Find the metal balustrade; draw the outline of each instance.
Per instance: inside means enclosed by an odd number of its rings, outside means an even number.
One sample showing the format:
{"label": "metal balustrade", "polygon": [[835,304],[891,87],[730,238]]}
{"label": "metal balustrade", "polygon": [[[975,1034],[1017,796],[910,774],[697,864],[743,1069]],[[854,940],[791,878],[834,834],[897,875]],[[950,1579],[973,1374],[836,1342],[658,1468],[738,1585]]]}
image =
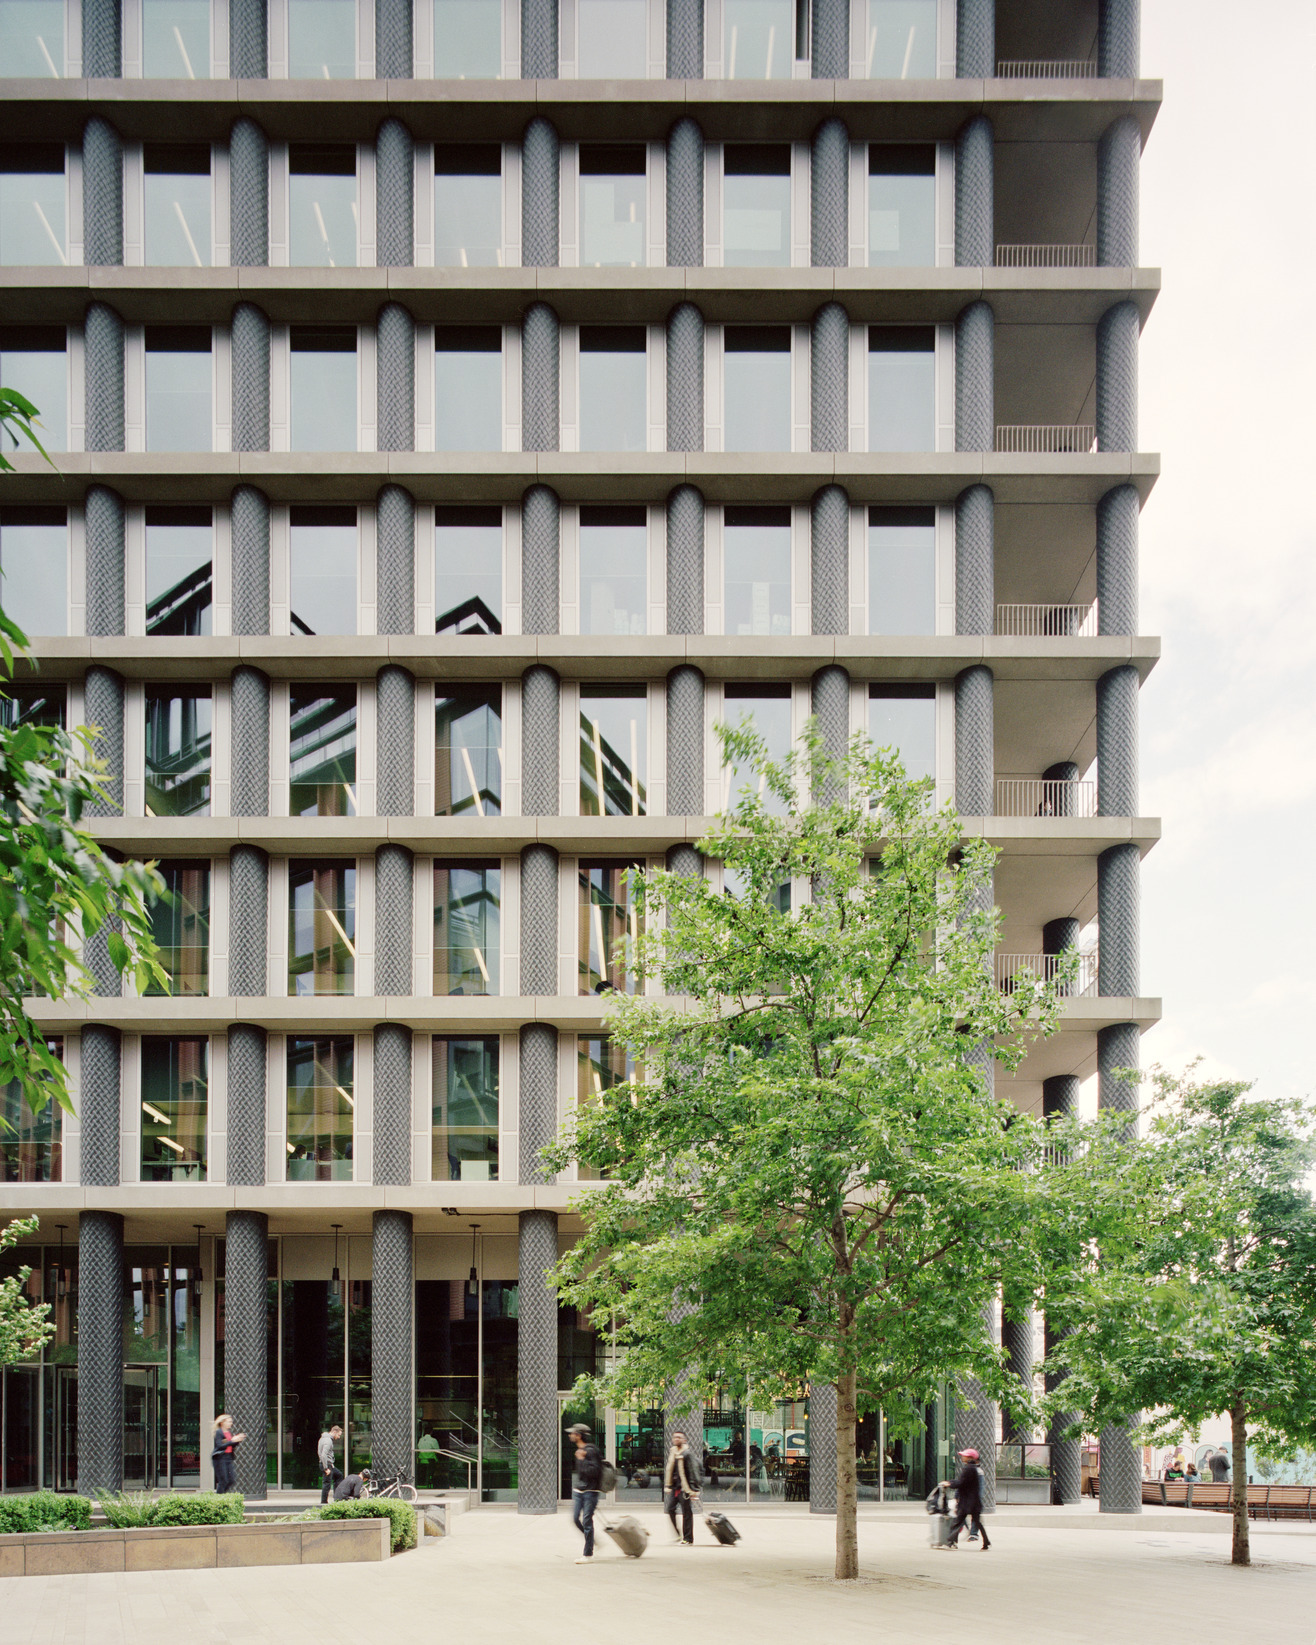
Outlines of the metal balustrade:
{"label": "metal balustrade", "polygon": [[995,247],[995,266],[1002,268],[1091,268],[1096,266],[1096,248],[1094,244],[1004,243]]}
{"label": "metal balustrade", "polygon": [[1041,778],[1011,779],[997,779],[995,816],[1006,817],[1092,817],[1096,815],[1096,783],[1092,781],[1070,781]]}
{"label": "metal balustrade", "polygon": [[1094,60],[1003,60],[997,62],[997,77],[1009,79],[1090,79],[1098,77],[1098,63]]}
{"label": "metal balustrade", "polygon": [[995,634],[1002,637],[1038,638],[1043,637],[1096,637],[1098,633],[1098,608],[1096,601],[1086,604],[1009,603],[996,605]]}
{"label": "metal balustrade", "polygon": [[996,425],[994,450],[998,453],[1034,454],[1088,454],[1096,449],[1096,431],[1094,425]]}
{"label": "metal balustrade", "polygon": [[[1055,981],[1060,978],[1067,964],[1072,963],[1067,955],[997,953],[994,957],[994,970],[996,985],[1004,993],[1013,993],[1026,975],[1044,981]],[[1059,990],[1063,997],[1096,997],[1098,984],[1098,950],[1094,948],[1077,953],[1077,971],[1070,980],[1060,984]]]}

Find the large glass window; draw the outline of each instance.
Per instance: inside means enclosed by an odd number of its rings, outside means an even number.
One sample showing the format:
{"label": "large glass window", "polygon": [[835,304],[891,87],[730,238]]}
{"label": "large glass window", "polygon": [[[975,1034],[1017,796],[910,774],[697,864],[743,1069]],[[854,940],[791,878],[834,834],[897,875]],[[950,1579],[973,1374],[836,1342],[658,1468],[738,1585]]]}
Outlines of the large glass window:
{"label": "large glass window", "polygon": [[503,447],[503,377],[502,328],[494,325],[440,326],[435,328],[435,385],[436,393],[435,446],[438,451],[452,452],[501,451]]}
{"label": "large glass window", "polygon": [[647,569],[648,547],[647,510],[641,505],[582,506],[580,510],[580,631],[585,634],[644,634],[647,630]]}
{"label": "large glass window", "polygon": [[145,509],[146,566],[146,633],[166,635],[208,635],[212,633],[213,555],[213,512],[207,507],[150,505]]}
{"label": "large glass window", "polygon": [[637,864],[612,861],[593,862],[583,861],[579,864],[578,929],[579,994],[601,994],[615,991],[633,993],[637,990],[637,945],[645,925],[632,891],[631,876]]}
{"label": "large glass window", "polygon": [[[149,266],[208,266],[212,263],[211,152],[207,144],[182,145],[149,143],[144,145],[144,262]],[[192,4],[194,0],[167,0],[167,5]]]}
{"label": "large glass window", "polygon": [[501,789],[504,759],[501,720],[501,689],[497,686],[475,686],[446,691],[441,688],[436,695],[435,814],[439,816],[475,815],[482,817],[501,815]]}
{"label": "large glass window", "polygon": [[870,266],[932,266],[935,261],[935,145],[895,144],[871,144],[869,150],[868,215],[868,261]]}
{"label": "large glass window", "polygon": [[144,77],[193,80],[210,78],[211,73],[210,39],[211,27],[209,0],[142,0],[142,60]]}
{"label": "large glass window", "polygon": [[354,992],[356,864],[293,861],[289,865],[289,994],[297,996],[350,995]]}
{"label": "large glass window", "polygon": [[582,267],[643,267],[646,261],[645,214],[647,183],[647,155],[643,144],[582,144],[579,153],[580,187],[580,262]]}
{"label": "large glass window", "polygon": [[290,693],[290,813],[294,816],[356,816],[356,739],[357,695],[355,687],[294,686]]}
{"label": "large glass window", "polygon": [[[596,1103],[605,1091],[638,1078],[638,1065],[625,1049],[608,1035],[582,1036],[577,1039],[578,1067],[577,1100],[581,1108]],[[607,1173],[581,1164],[577,1168],[578,1179],[584,1181],[602,1180]]]}
{"label": "large glass window", "polygon": [[[35,1106],[15,1080],[0,1087],[0,1181],[11,1183],[54,1182],[62,1180],[62,1109],[52,1093],[45,1102]],[[58,1038],[45,1042],[53,1054],[63,1060],[63,1042]]]}
{"label": "large glass window", "polygon": [[462,1039],[435,1036],[432,1047],[432,1180],[437,1182],[462,1181],[486,1182],[498,1179],[499,1075],[499,1039],[495,1036]]}
{"label": "large glass window", "polygon": [[789,144],[726,144],[723,150],[723,261],[726,267],[787,267],[791,263],[791,150]]}
{"label": "large glass window", "polygon": [[500,951],[501,869],[499,863],[474,860],[434,863],[434,957],[433,990],[435,997],[455,995],[496,995],[500,993]]}
{"label": "large glass window", "polygon": [[580,686],[580,814],[642,816],[647,811],[647,687],[641,686],[585,685]]}
{"label": "large glass window", "polygon": [[7,683],[0,698],[0,725],[8,729],[24,725],[64,728],[66,722],[66,700],[64,686],[44,687],[15,687]]}
{"label": "large glass window", "polygon": [[201,1182],[207,1177],[208,1039],[204,1037],[177,1038],[143,1034],[141,1041],[141,1180],[145,1182]]}
{"label": "large glass window", "polygon": [[724,0],[724,31],[723,54],[726,77],[730,79],[788,79],[792,77],[795,57],[797,0]]}
{"label": "large glass window", "polygon": [[502,633],[503,585],[503,518],[500,506],[440,506],[435,508],[435,628],[437,634],[464,635],[489,635]]}
{"label": "large glass window", "polygon": [[871,507],[868,519],[868,581],[869,633],[875,635],[930,635],[935,632],[936,606],[935,511],[929,507]]}
{"label": "large glass window", "polygon": [[647,75],[647,0],[577,0],[578,53],[577,72],[581,79],[641,79]]}
{"label": "large glass window", "polygon": [[65,0],[0,0],[0,61],[6,65],[6,74],[23,78],[63,77],[65,70]]}
{"label": "large glass window", "polygon": [[645,451],[647,442],[647,334],[645,326],[587,326],[580,327],[579,391],[580,409],[579,435],[581,451]]}
{"label": "large glass window", "polygon": [[58,142],[0,143],[0,266],[29,265],[48,266],[67,265],[67,212],[64,146]]}
{"label": "large glass window", "polygon": [[933,451],[935,444],[935,334],[932,326],[873,326],[869,328],[868,384],[869,450],[877,452]]}
{"label": "large glass window", "polygon": [[293,635],[348,635],[357,633],[357,512],[353,506],[293,505],[290,510],[290,572],[291,630]]}
{"label": "large glass window", "polygon": [[934,685],[898,685],[872,684],[869,690],[869,717],[868,734],[878,748],[890,750],[900,758],[907,776],[914,780],[936,776],[936,709]]}
{"label": "large glass window", "polygon": [[146,326],[145,331],[146,449],[153,451],[209,451],[213,449],[213,401],[211,331],[208,327]]}
{"label": "large glass window", "polygon": [[[177,996],[203,996],[208,993],[209,979],[210,905],[210,864],[205,861],[188,862],[175,859],[162,862],[159,867],[168,895],[155,903],[151,911],[153,935],[161,953],[161,964],[170,983],[170,992]],[[153,994],[164,991],[154,986],[148,991]]]}
{"label": "large glass window", "polygon": [[[724,686],[724,723],[731,728],[737,728],[745,721],[764,739],[770,760],[781,765],[790,756],[793,744],[791,687],[787,684],[752,685],[729,683]],[[768,792],[764,778],[749,768],[733,764],[724,768],[724,807],[736,803],[745,787],[751,787],[761,796],[768,812],[785,813],[785,804]]]}
{"label": "large glass window", "polygon": [[937,0],[869,0],[866,48],[866,72],[871,79],[926,79],[936,77],[936,28]]}
{"label": "large glass window", "polygon": [[338,326],[320,327],[293,325],[290,330],[290,444],[293,451],[355,451],[358,446],[357,367],[357,336],[355,327]]}
{"label": "large glass window", "polygon": [[[38,435],[47,451],[60,452],[68,450],[68,380],[66,331],[63,326],[0,326],[0,385],[24,395],[39,411]],[[32,448],[6,428],[0,435],[0,451]],[[6,1],[0,0],[0,14]]]}
{"label": "large glass window", "polygon": [[435,79],[492,79],[502,77],[502,22],[503,0],[434,0],[433,21],[434,42],[433,71]]}
{"label": "large glass window", "polygon": [[356,35],[357,31],[357,0],[287,0],[288,28],[288,72],[291,79],[353,79],[357,73]]}
{"label": "large glass window", "polygon": [[60,507],[0,505],[0,602],[9,618],[31,637],[68,635],[68,532],[66,511]]}
{"label": "large glass window", "polygon": [[435,262],[437,266],[503,266],[502,149],[498,143],[477,144],[435,144]]}
{"label": "large glass window", "polygon": [[210,815],[211,793],[212,704],[209,687],[148,687],[145,702],[145,809],[148,816]]}
{"label": "large glass window", "polygon": [[724,330],[724,449],[729,452],[789,452],[792,444],[791,367],[791,328],[784,326],[727,326]]}
{"label": "large glass window", "polygon": [[350,1181],[352,1177],[354,1114],[354,1042],[351,1036],[287,1039],[287,1181]]}
{"label": "large glass window", "polygon": [[[293,266],[355,267],[358,259],[357,151],[352,144],[289,144],[289,260]],[[353,6],[355,0],[323,0],[326,4]],[[292,4],[320,4],[321,0],[292,0]]]}
{"label": "large glass window", "polygon": [[724,511],[725,633],[738,636],[783,636],[791,633],[791,511],[785,506],[728,506]]}

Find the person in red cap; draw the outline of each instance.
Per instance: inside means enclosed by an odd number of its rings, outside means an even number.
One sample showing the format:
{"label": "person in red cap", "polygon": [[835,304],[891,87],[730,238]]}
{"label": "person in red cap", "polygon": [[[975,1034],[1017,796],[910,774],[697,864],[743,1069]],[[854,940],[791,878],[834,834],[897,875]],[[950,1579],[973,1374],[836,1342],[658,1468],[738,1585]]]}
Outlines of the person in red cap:
{"label": "person in red cap", "polygon": [[956,1512],[949,1529],[948,1547],[955,1550],[959,1533],[968,1521],[972,1532],[980,1533],[983,1551],[987,1551],[991,1545],[982,1521],[982,1477],[978,1467],[979,1453],[971,1448],[960,1452],[961,1469],[954,1486],[956,1494]]}

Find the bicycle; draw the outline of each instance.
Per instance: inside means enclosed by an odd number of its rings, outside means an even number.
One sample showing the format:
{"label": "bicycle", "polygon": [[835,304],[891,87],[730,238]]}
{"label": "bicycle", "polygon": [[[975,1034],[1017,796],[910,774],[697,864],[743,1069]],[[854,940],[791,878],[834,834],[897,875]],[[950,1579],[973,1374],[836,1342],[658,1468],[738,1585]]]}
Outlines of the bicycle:
{"label": "bicycle", "polygon": [[364,1482],[363,1496],[367,1498],[392,1499],[414,1504],[418,1501],[418,1492],[415,1486],[409,1482],[401,1475],[372,1478]]}

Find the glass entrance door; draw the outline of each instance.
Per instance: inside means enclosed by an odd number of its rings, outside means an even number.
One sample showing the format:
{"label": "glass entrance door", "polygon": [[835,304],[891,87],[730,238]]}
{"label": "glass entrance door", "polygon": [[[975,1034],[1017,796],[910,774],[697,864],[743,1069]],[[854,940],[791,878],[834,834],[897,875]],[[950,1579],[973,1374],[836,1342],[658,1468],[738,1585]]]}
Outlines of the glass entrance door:
{"label": "glass entrance door", "polygon": [[162,1455],[160,1436],[165,1430],[164,1393],[160,1386],[159,1366],[126,1366],[124,1374],[124,1484],[126,1489],[153,1489],[164,1483],[160,1466]]}
{"label": "glass entrance door", "polygon": [[55,1491],[74,1491],[77,1483],[77,1421],[78,1375],[76,1365],[56,1364],[53,1368],[53,1422],[49,1431],[52,1440],[49,1472]]}

